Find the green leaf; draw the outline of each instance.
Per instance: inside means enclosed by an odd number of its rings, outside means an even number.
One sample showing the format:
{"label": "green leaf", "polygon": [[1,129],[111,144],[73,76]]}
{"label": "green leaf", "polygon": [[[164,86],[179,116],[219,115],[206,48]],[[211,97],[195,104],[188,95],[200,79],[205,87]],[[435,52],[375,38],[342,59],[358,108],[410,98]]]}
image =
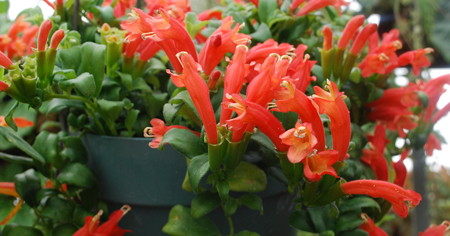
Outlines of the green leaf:
{"label": "green leaf", "polygon": [[70,79],[62,81],[59,84],[61,88],[62,89],[68,92],[69,92],[74,88],[77,93],[82,96],[88,98],[93,98],[95,94],[97,89],[96,88],[96,82],[94,77],[91,73],[84,72],[77,77],[73,79]]}
{"label": "green leaf", "polygon": [[9,128],[0,126],[0,135],[2,136],[9,142],[18,148],[23,151],[31,157],[36,161],[43,164],[45,161],[44,157],[38,152],[30,145],[24,140]]}
{"label": "green leaf", "polygon": [[105,69],[105,52],[106,48],[105,45],[102,45],[90,42],[85,42],[81,47],[81,62],[76,74],[82,74],[83,72],[87,72],[91,74],[94,78],[95,86],[96,90],[94,94],[95,97],[99,95],[102,85],[104,79]]}
{"label": "green leaf", "polygon": [[19,104],[19,103],[17,100],[10,109],[4,119],[8,126],[13,129],[13,130],[17,132],[17,127],[13,119],[13,117],[14,113],[17,108]]}
{"label": "green leaf", "polygon": [[263,23],[261,23],[256,31],[250,35],[252,38],[252,40],[257,40],[255,41],[263,42],[268,39],[272,37],[272,33],[271,33],[270,29],[267,24]]}
{"label": "green leaf", "polygon": [[42,131],[44,132],[40,132],[38,136],[37,136],[33,145],[33,148],[37,151],[46,159],[46,163],[48,163],[58,168],[60,168],[62,163],[61,164],[61,159],[59,155],[60,149],[59,142],[59,138],[57,134],[50,133],[46,131]]}
{"label": "green leaf", "polygon": [[196,191],[198,190],[198,186],[202,178],[205,176],[209,169],[209,164],[208,157],[207,153],[203,153],[203,154],[193,157],[189,163],[187,170],[188,172],[189,180],[192,190]]}
{"label": "green leaf", "polygon": [[200,235],[205,236],[214,236],[221,235],[218,229],[209,219],[205,218],[199,218],[197,219],[191,216],[190,209],[186,207],[179,205],[175,205],[171,210],[169,214],[169,218],[167,224],[163,227],[162,231],[167,234],[174,236],[196,236]]}
{"label": "green leaf", "polygon": [[71,162],[76,162],[85,163],[87,159],[87,152],[80,138],[75,136],[66,136],[60,139],[64,143],[64,148],[61,153],[61,156],[67,159]]}
{"label": "green leaf", "polygon": [[117,72],[119,75],[121,83],[128,91],[131,91],[133,88],[133,79],[131,75],[130,74],[122,73],[117,71]]}
{"label": "green leaf", "polygon": [[64,223],[68,223],[71,222],[74,210],[74,203],[71,202],[63,199],[56,196],[54,196],[47,200],[42,210],[40,216],[48,218],[53,220],[56,222]]}
{"label": "green leaf", "polygon": [[338,219],[336,223],[336,229],[334,229],[338,232],[350,230],[358,228],[364,221],[358,213],[354,212],[346,212],[348,213],[341,214]]}
{"label": "green leaf", "polygon": [[6,14],[8,12],[9,6],[9,0],[1,0],[0,3],[0,14]]}
{"label": "green leaf", "polygon": [[39,230],[33,227],[16,225],[7,225],[3,230],[2,235],[5,236],[16,236],[20,235],[27,236],[44,236],[44,234]]}
{"label": "green leaf", "polygon": [[258,14],[260,21],[267,24],[268,25],[269,24],[269,20],[274,13],[278,8],[278,6],[277,1],[271,0],[260,0],[258,6]]}
{"label": "green leaf", "polygon": [[150,117],[158,117],[161,113],[163,109],[163,106],[168,103],[167,102],[168,95],[169,94],[155,91],[153,92],[147,92],[143,93],[143,100],[146,112]]}
{"label": "green leaf", "polygon": [[71,69],[75,71],[78,71],[79,66],[81,62],[81,56],[82,58],[81,51],[81,46],[77,46],[67,49],[62,49],[58,50],[57,54],[56,63],[62,67],[60,68],[67,69]]}
{"label": "green leaf", "polygon": [[255,232],[253,232],[246,230],[244,231],[242,231],[234,235],[239,236],[259,236],[261,235]]}
{"label": "green leaf", "polygon": [[308,232],[315,232],[314,225],[309,216],[307,210],[303,210],[299,211],[296,211],[290,215],[289,220],[289,224],[293,227],[300,230]]}
{"label": "green leaf", "polygon": [[206,152],[204,144],[200,138],[190,131],[185,129],[181,129],[173,128],[166,132],[162,141],[161,142],[161,148],[163,144],[170,144],[173,148],[189,158],[192,157],[197,156]]}
{"label": "green leaf", "polygon": [[230,197],[225,201],[225,205],[224,203],[223,208],[225,216],[229,216],[233,215],[236,211],[238,207],[238,201],[235,199],[231,197]]}
{"label": "green leaf", "polygon": [[74,225],[70,224],[61,224],[63,225],[59,225],[52,229],[52,235],[63,236],[72,236],[78,229]]}
{"label": "green leaf", "polygon": [[28,170],[22,173],[15,175],[14,179],[15,187],[17,192],[26,203],[31,207],[36,207],[39,203],[37,200],[36,195],[39,190],[41,190],[41,182],[37,172],[33,169],[28,169]]}
{"label": "green leaf", "polygon": [[186,29],[192,39],[193,38],[210,22],[208,21],[199,21],[197,15],[193,12],[188,12],[185,16]]}
{"label": "green leaf", "polygon": [[58,113],[63,110],[67,108],[72,107],[80,109],[84,109],[84,103],[80,101],[76,100],[60,99],[52,99],[49,103],[48,108],[47,106],[46,114],[48,115],[51,113]]}
{"label": "green leaf", "polygon": [[261,169],[254,165],[247,162],[241,162],[236,168],[230,175],[227,180],[229,185],[230,190],[240,192],[258,192],[262,191],[266,188],[267,182],[267,178],[265,173]]}
{"label": "green leaf", "polygon": [[112,101],[101,99],[103,100],[98,100],[97,103],[103,118],[108,120],[108,121],[112,123],[116,121],[119,117],[122,110],[124,106],[124,102],[122,101]]}
{"label": "green leaf", "polygon": [[6,153],[0,152],[0,159],[4,160],[8,162],[17,164],[22,165],[32,165],[33,163],[33,159],[29,158],[30,157],[25,157],[21,156],[13,155]]}
{"label": "green leaf", "polygon": [[215,209],[219,206],[221,202],[219,197],[218,195],[211,192],[202,192],[195,196],[191,204],[191,215],[195,218],[199,218],[204,216],[209,213]]}
{"label": "green leaf", "polygon": [[189,109],[193,111],[196,117],[199,118],[199,115],[193,102],[187,90],[183,90],[177,94],[171,99],[168,101],[172,104],[186,104],[189,108]]}
{"label": "green leaf", "polygon": [[133,126],[136,122],[137,119],[140,112],[141,111],[136,109],[132,109],[127,112],[127,116],[126,116],[124,124],[127,130],[131,133]]}
{"label": "green leaf", "polygon": [[372,208],[376,209],[379,212],[381,212],[381,209],[378,203],[373,199],[369,197],[361,196],[357,197],[354,197],[350,199],[346,200],[341,204],[339,208],[341,212],[345,213],[346,212],[354,211],[355,209]]}
{"label": "green leaf", "polygon": [[239,200],[241,204],[251,209],[256,210],[261,212],[262,215],[263,211],[263,203],[262,199],[258,195],[249,193],[240,197]]}
{"label": "green leaf", "polygon": [[94,175],[88,167],[82,164],[78,163],[74,163],[67,165],[60,173],[57,178],[59,182],[84,188],[88,188],[94,186],[96,182],[95,176]]}
{"label": "green leaf", "polygon": [[171,104],[169,103],[165,103],[163,107],[163,115],[164,119],[166,122],[170,122],[173,121],[174,118],[179,109],[178,110],[179,106],[177,105]]}

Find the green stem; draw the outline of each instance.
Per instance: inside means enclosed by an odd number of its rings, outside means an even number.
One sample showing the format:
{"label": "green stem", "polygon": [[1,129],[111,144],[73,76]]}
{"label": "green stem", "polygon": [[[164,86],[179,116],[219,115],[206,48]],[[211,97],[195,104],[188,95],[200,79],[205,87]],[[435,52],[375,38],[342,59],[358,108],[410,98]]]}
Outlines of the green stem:
{"label": "green stem", "polygon": [[231,218],[231,216],[227,216],[228,224],[229,224],[230,234],[228,235],[233,236],[234,236],[234,226],[233,222]]}
{"label": "green stem", "polygon": [[[49,98],[56,98],[72,100],[77,100],[81,101],[85,103],[87,108],[86,111],[88,114],[88,115],[92,117],[95,123],[98,127],[100,129],[100,133],[105,134],[105,130],[102,123],[100,121],[96,116],[95,113],[96,109],[97,111],[98,109],[95,103],[88,99],[83,97],[74,95],[57,94],[53,94],[48,97]],[[101,117],[105,120],[101,115],[100,113],[99,113]]]}

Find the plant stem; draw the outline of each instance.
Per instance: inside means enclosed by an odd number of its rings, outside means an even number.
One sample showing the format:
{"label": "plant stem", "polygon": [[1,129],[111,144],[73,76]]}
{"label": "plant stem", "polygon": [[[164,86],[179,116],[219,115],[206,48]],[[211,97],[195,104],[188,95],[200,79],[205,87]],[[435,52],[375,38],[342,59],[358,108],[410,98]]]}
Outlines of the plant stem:
{"label": "plant stem", "polygon": [[233,222],[231,218],[231,216],[227,216],[227,218],[230,230],[230,234],[228,235],[233,236],[234,236],[234,226]]}
{"label": "plant stem", "polygon": [[[98,109],[95,103],[88,99],[83,97],[74,95],[56,94],[52,94],[47,98],[56,98],[72,100],[76,100],[81,101],[85,103],[87,108],[86,111],[88,114],[88,115],[92,117],[95,123],[98,127],[100,129],[100,133],[105,134],[105,130],[102,124],[95,115],[95,111],[98,110]],[[102,115],[99,112],[100,116]]]}

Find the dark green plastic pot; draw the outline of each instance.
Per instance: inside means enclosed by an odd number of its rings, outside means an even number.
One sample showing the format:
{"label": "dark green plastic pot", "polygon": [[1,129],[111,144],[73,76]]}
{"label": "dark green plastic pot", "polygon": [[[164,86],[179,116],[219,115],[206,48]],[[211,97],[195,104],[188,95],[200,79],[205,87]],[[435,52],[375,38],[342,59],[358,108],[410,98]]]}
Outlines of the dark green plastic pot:
{"label": "dark green plastic pot", "polygon": [[[89,165],[96,175],[99,182],[99,198],[106,202],[111,210],[118,209],[125,204],[131,205],[132,209],[120,222],[119,226],[134,231],[126,235],[143,236],[154,236],[165,235],[161,230],[167,221],[170,209],[177,204],[190,205],[194,194],[184,191],[181,187],[184,178],[186,167],[185,158],[171,147],[167,145],[163,151],[152,149],[148,146],[149,138],[132,138],[101,136],[91,135],[84,135],[84,142],[89,155]],[[244,229],[254,231],[264,235],[281,235],[286,236],[295,235],[295,231],[288,225],[288,217],[292,209],[292,201],[284,186],[269,177],[268,189],[260,194],[264,203],[264,215],[262,216],[256,211],[242,207],[233,216],[236,232]],[[221,229],[224,234],[228,233],[228,224],[221,211],[216,211],[209,216]]]}

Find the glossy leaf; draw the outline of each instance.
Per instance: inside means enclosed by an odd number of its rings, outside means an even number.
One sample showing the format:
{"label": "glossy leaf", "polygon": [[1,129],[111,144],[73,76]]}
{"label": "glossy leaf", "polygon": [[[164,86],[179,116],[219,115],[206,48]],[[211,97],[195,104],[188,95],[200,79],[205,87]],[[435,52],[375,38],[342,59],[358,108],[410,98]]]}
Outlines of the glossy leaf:
{"label": "glossy leaf", "polygon": [[64,149],[62,150],[61,155],[63,157],[71,162],[76,162],[85,163],[87,159],[87,152],[80,138],[75,136],[68,136],[61,138],[61,142],[62,141],[64,145]]}
{"label": "glossy leaf", "polygon": [[4,236],[16,236],[20,235],[33,236],[44,236],[44,234],[39,230],[33,227],[28,226],[12,225],[8,225],[3,229],[2,234]]}
{"label": "glossy leaf", "polygon": [[354,209],[372,208],[376,209],[379,212],[381,212],[381,209],[378,203],[373,198],[362,196],[357,196],[359,197],[354,197],[350,199],[346,200],[341,204],[339,208],[341,212],[348,212],[356,210]]}
{"label": "glossy leaf", "polygon": [[258,234],[258,233],[245,230],[246,231],[242,231],[234,235],[239,236],[260,236],[260,234]]}
{"label": "glossy leaf", "polygon": [[74,210],[74,203],[58,197],[54,196],[47,200],[42,210],[40,216],[48,218],[53,220],[56,222],[66,223],[71,222]]}
{"label": "glossy leaf", "polygon": [[70,224],[61,224],[63,225],[59,225],[52,229],[52,235],[65,236],[72,236],[78,229],[74,225]]}
{"label": "glossy leaf", "polygon": [[84,109],[84,105],[83,102],[75,100],[61,99],[52,99],[49,103],[46,112],[47,115],[51,113],[57,113],[63,110],[64,109],[72,107],[80,109]]}
{"label": "glossy leaf", "polygon": [[93,75],[85,72],[81,74],[75,78],[62,81],[59,84],[61,88],[62,89],[69,92],[73,89],[80,95],[87,98],[93,98],[95,94],[97,89],[96,88],[96,83],[95,79]]}
{"label": "glossy leaf", "polygon": [[196,195],[192,201],[191,206],[191,215],[195,218],[199,218],[204,216],[209,213],[215,209],[219,206],[221,202],[219,196],[216,194],[209,192],[205,191],[207,192],[198,193],[200,194]]}
{"label": "glossy leaf", "polygon": [[95,90],[94,96],[98,96],[102,87],[102,83],[104,78],[105,71],[105,67],[104,63],[105,59],[105,52],[106,48],[105,45],[98,44],[90,42],[88,42],[81,45],[81,62],[77,72],[77,74],[82,74],[83,72],[87,72],[91,74],[94,78],[96,91]]}
{"label": "glossy leaf", "polygon": [[26,153],[36,161],[43,164],[45,161],[44,157],[38,152],[22,138],[19,136],[9,128],[0,126],[0,135],[4,137],[10,143]]}
{"label": "glossy leaf", "polygon": [[95,185],[96,181],[94,174],[91,171],[88,167],[82,164],[78,163],[72,163],[63,168],[59,175],[58,175],[57,179],[59,182],[84,188],[89,188]]}
{"label": "glossy leaf", "polygon": [[39,177],[37,172],[33,169],[28,169],[28,170],[22,173],[15,175],[14,179],[15,187],[17,192],[26,203],[31,207],[36,207],[39,203],[36,196],[37,196],[38,191],[41,190],[41,181]]}
{"label": "glossy leaf", "polygon": [[50,133],[46,131],[42,131],[44,132],[40,132],[38,136],[37,136],[33,145],[33,148],[37,151],[46,159],[46,163],[48,163],[58,168],[60,168],[62,163],[59,154],[60,151],[59,138],[57,134]]}
{"label": "glossy leaf", "polygon": [[0,152],[0,159],[1,159],[8,162],[17,164],[22,165],[32,165],[33,163],[33,159],[29,158],[30,157],[25,157],[21,156],[13,155],[6,153]]}
{"label": "glossy leaf", "polygon": [[188,168],[189,183],[190,183],[192,190],[196,191],[198,190],[198,186],[201,180],[207,173],[209,169],[208,155],[206,153],[193,157],[189,163]]}
{"label": "glossy leaf", "polygon": [[243,205],[253,210],[256,210],[261,212],[262,214],[263,212],[263,200],[258,195],[249,193],[244,195],[239,198],[239,202]]}
{"label": "glossy leaf", "polygon": [[240,192],[258,192],[262,191],[266,188],[267,182],[267,177],[265,173],[261,169],[254,165],[246,162],[241,162],[231,174],[227,180],[229,185],[230,190]]}
{"label": "glossy leaf", "polygon": [[258,6],[258,14],[260,21],[264,23],[269,24],[269,21],[274,13],[278,8],[278,6],[277,1],[269,0],[260,0]]}
{"label": "glossy leaf", "polygon": [[197,156],[206,152],[203,141],[197,136],[190,131],[185,129],[171,129],[166,132],[163,139],[161,143],[164,144],[170,144],[173,148],[189,158]]}
{"label": "glossy leaf", "polygon": [[340,215],[336,223],[336,229],[335,229],[337,232],[350,230],[358,228],[364,221],[361,217],[360,214],[355,214],[355,212],[349,212]]}
{"label": "glossy leaf", "polygon": [[190,209],[186,207],[179,205],[175,205],[171,210],[169,214],[169,218],[167,224],[163,227],[162,231],[167,234],[174,236],[196,236],[200,235],[205,236],[216,236],[221,234],[218,229],[208,218],[199,218],[197,219],[191,216]]}

